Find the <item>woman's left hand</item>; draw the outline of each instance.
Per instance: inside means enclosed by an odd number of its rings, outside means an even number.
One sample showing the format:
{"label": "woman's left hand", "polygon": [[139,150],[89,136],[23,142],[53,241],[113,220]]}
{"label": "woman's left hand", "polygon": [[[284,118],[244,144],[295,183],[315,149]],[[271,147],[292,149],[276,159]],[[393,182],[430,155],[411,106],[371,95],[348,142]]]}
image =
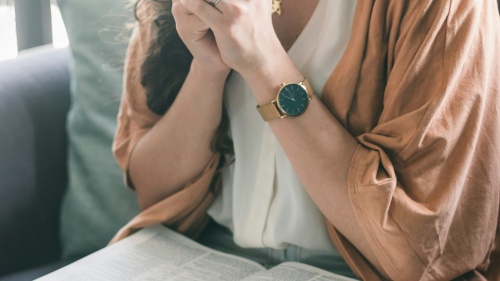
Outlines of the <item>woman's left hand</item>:
{"label": "woman's left hand", "polygon": [[280,58],[286,54],[274,30],[272,21],[271,0],[220,0],[215,7],[203,0],[179,0],[185,7],[207,24],[214,34],[222,59],[226,65],[243,75],[252,73],[258,71],[270,71],[270,67],[275,59]]}

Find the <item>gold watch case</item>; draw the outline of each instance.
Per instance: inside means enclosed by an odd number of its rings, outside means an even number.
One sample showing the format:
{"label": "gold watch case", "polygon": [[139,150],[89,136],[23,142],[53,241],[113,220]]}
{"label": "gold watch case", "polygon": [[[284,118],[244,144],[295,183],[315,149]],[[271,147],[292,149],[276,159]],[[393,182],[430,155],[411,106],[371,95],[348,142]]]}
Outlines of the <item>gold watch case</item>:
{"label": "gold watch case", "polygon": [[[302,82],[294,83],[285,83],[281,84],[277,94],[276,98],[268,104],[261,106],[257,106],[257,109],[261,115],[264,121],[268,121],[276,119],[281,119],[290,116],[300,116],[307,109],[308,105],[314,94],[313,90],[308,80],[304,79]],[[297,109],[297,114],[292,114],[291,110],[287,108],[286,103],[293,102],[299,107],[301,107],[302,113],[298,107]],[[302,98],[300,96],[300,90],[297,97],[293,96],[295,95],[293,89],[297,90],[300,86],[305,92],[307,96]],[[294,98],[301,99],[301,101],[296,100]]]}

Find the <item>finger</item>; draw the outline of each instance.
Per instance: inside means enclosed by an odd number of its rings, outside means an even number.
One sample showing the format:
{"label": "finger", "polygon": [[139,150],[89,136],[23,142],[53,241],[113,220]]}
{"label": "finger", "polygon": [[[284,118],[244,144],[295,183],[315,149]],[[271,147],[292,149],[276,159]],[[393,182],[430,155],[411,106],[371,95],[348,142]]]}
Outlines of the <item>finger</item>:
{"label": "finger", "polygon": [[203,28],[207,29],[208,25],[203,22],[200,18],[191,12],[178,1],[180,0],[174,0],[173,2],[172,9],[172,13],[176,21],[177,26],[178,25],[196,27],[196,29],[203,29]]}
{"label": "finger", "polygon": [[176,28],[180,36],[184,38],[189,40],[193,39],[191,35],[196,35],[205,34],[209,28],[207,24],[202,21],[199,17],[195,15],[185,8],[182,4],[173,2],[172,13],[175,19],[176,23]]}
{"label": "finger", "polygon": [[186,15],[192,15],[194,14],[184,7],[184,5],[179,1],[181,0],[172,0],[172,13],[174,17],[174,18],[178,18],[182,17]]}
{"label": "finger", "polygon": [[197,16],[210,27],[216,26],[220,22],[222,18],[222,13],[219,9],[223,7],[221,6],[222,2],[217,3],[217,8],[208,3],[204,0],[180,0],[180,2],[189,11]]}

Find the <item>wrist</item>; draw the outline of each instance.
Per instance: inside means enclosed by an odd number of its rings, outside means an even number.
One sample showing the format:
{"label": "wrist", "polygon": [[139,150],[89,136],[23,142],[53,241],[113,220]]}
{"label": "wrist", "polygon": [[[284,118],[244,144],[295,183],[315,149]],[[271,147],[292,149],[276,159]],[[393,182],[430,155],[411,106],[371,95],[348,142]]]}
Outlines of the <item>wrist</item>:
{"label": "wrist", "polygon": [[305,78],[291,60],[286,52],[283,54],[276,54],[267,58],[265,63],[261,64],[258,68],[242,73],[241,74],[245,80],[251,87],[257,102],[257,104],[262,105],[266,104],[275,99],[278,91],[282,83],[293,83],[302,81]]}
{"label": "wrist", "polygon": [[210,83],[207,85],[224,85],[227,78],[229,74],[231,69],[227,66],[217,67],[208,67],[201,64],[194,58],[191,64],[190,72],[196,77],[199,82],[205,82]]}

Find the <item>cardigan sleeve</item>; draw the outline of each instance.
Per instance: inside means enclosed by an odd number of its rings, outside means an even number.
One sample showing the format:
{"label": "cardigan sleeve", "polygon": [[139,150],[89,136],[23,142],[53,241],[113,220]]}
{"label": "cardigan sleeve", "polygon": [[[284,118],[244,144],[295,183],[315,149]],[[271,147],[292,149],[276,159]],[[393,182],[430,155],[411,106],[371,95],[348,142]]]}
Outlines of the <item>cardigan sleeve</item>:
{"label": "cardigan sleeve", "polygon": [[[354,92],[342,118],[342,107],[346,98],[326,97],[325,102],[360,142],[351,161],[348,177],[348,193],[358,223],[384,270],[392,280],[449,280],[476,269],[485,269],[493,246],[498,222],[500,177],[500,105],[499,101],[500,81],[500,25],[495,1],[456,0],[440,1],[374,1],[369,20],[364,52],[359,56],[360,66]],[[348,260],[362,261],[353,257],[360,254],[352,250],[345,253]],[[328,87],[340,86],[342,82],[331,82]],[[341,235],[334,232],[334,242]],[[340,78],[346,73],[338,72]]]}

